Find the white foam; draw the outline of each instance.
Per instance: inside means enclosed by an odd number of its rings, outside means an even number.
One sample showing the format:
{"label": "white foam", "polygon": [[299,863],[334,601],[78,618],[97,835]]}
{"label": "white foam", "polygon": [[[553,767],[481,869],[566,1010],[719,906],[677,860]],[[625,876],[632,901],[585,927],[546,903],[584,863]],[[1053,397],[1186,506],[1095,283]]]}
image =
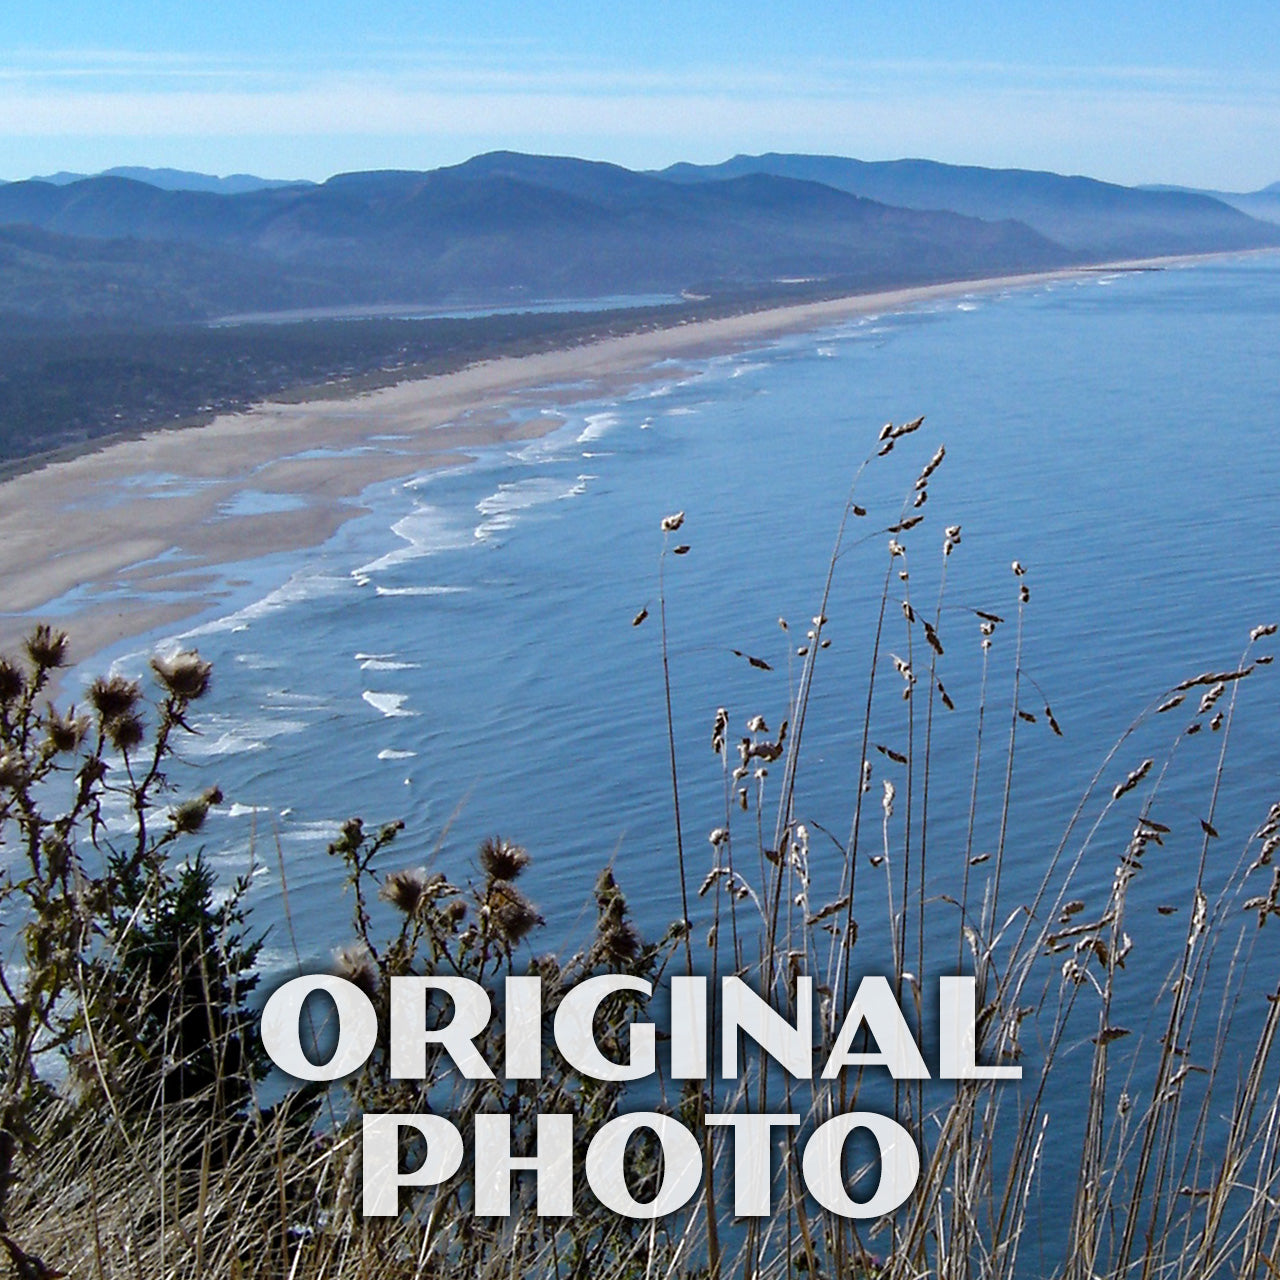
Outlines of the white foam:
{"label": "white foam", "polygon": [[957,304],[956,309],[962,312],[974,312],[980,309],[978,304],[973,302],[967,302],[963,301]]}
{"label": "white foam", "polygon": [[370,691],[364,691],[362,696],[365,701],[388,718],[409,717],[418,713],[404,709],[403,705],[407,699],[408,695],[399,693],[381,693]]}
{"label": "white foam", "polygon": [[376,658],[368,658],[361,663],[361,670],[390,671],[416,669],[422,664],[415,662],[405,662],[392,659]]}
{"label": "white foam", "polygon": [[234,655],[234,661],[249,670],[264,671],[276,669],[281,665],[279,660],[271,659],[260,653],[246,651]]}
{"label": "white foam", "polygon": [[349,578],[300,573],[294,575],[285,583],[254,603],[223,617],[199,625],[180,634],[178,640],[185,640],[203,635],[247,630],[251,623],[272,613],[299,603],[336,593],[351,587]]}
{"label": "white foam", "polygon": [[585,427],[576,439],[578,443],[587,443],[599,440],[613,428],[617,426],[620,420],[618,414],[611,412],[600,412],[585,416]]}
{"label": "white foam", "polygon": [[306,721],[270,716],[257,717],[239,722],[227,716],[214,715],[197,722],[198,735],[184,743],[184,754],[194,757],[214,757],[241,753],[263,749],[274,738],[300,733],[308,727]]}
{"label": "white foam", "polygon": [[696,414],[698,410],[685,406],[679,406],[666,411],[666,416],[691,416]]}
{"label": "white foam", "polygon": [[565,438],[558,432],[550,436],[536,438],[518,449],[508,451],[506,455],[509,459],[525,465],[544,465],[558,461],[563,457],[570,443],[576,443],[576,439]]}
{"label": "white foam", "polygon": [[234,819],[259,813],[271,812],[267,806],[247,805],[238,802],[234,802],[227,811],[227,816]]}
{"label": "white foam", "polygon": [[330,706],[329,701],[324,697],[310,693],[281,688],[266,691],[264,706],[268,706],[272,709],[283,706],[295,711],[324,711]]}
{"label": "white foam", "polygon": [[399,564],[448,550],[464,548],[467,544],[464,533],[450,523],[449,519],[441,509],[423,504],[392,524],[391,531],[405,544],[354,570],[351,575],[358,580]]}
{"label": "white foam", "polygon": [[693,379],[686,378],[656,386],[636,393],[628,397],[629,400],[636,400],[664,398],[670,395],[673,391],[690,383]]}
{"label": "white foam", "polygon": [[485,540],[512,527],[520,513],[540,505],[577,496],[585,492],[587,482],[595,477],[588,475],[579,475],[574,483],[566,488],[562,478],[541,476],[500,484],[498,490],[476,504],[476,510],[485,518],[474,530],[475,539]]}
{"label": "white foam", "polygon": [[743,363],[734,368],[731,374],[731,378],[737,378],[746,374],[769,368],[766,363]]}
{"label": "white foam", "polygon": [[452,585],[429,585],[405,587],[385,587],[380,585],[375,587],[375,591],[378,596],[396,597],[401,596],[440,596],[466,593],[472,589],[468,587]]}
{"label": "white foam", "polygon": [[326,844],[334,840],[339,831],[341,824],[338,820],[320,820],[295,823],[282,826],[275,834],[277,839],[283,844]]}
{"label": "white foam", "polygon": [[389,748],[385,748],[378,752],[378,760],[400,760],[417,757],[418,752],[410,750],[401,750]]}

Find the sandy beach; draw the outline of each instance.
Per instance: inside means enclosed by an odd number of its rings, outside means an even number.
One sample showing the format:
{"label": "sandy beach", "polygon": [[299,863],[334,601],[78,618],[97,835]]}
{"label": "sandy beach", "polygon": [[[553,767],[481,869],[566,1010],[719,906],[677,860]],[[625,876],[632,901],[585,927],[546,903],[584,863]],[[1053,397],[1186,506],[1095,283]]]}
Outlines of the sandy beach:
{"label": "sandy beach", "polygon": [[[214,582],[235,586],[210,569],[322,544],[345,521],[361,513],[358,496],[370,485],[465,461],[473,450],[543,434],[559,425],[553,407],[619,392],[656,376],[656,362],[699,358],[865,315],[901,311],[945,298],[1024,287],[1097,273],[1093,267],[881,292],[682,324],[541,354],[484,361],[459,371],[352,396],[290,404],[267,403],[198,427],[161,430],[30,471],[0,483],[0,577],[5,584],[0,651],[8,651],[54,601],[57,624],[70,628],[78,661],[122,640],[181,620],[208,607]],[[1178,259],[1107,265],[1113,269],[1161,266]]]}

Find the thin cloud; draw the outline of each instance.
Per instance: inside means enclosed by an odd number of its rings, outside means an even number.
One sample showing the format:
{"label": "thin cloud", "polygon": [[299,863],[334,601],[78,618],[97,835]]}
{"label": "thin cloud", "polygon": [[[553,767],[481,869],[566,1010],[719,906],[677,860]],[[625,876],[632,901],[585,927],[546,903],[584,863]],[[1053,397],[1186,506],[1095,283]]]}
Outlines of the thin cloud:
{"label": "thin cloud", "polygon": [[[477,62],[402,57],[372,71],[355,56],[350,64],[283,69],[275,62],[105,50],[62,50],[56,57],[19,55],[0,82],[0,125],[11,145],[27,138],[53,168],[60,149],[83,151],[87,141],[131,139],[130,155],[167,139],[203,139],[223,153],[267,153],[271,140],[312,139],[311,155],[331,140],[336,170],[356,149],[337,140],[375,140],[379,156],[396,150],[412,159],[504,147],[601,155],[624,163],[658,165],[677,158],[716,159],[740,150],[810,150],[866,156],[925,155],[958,162],[1068,169],[1122,181],[1163,180],[1222,186],[1275,181],[1260,165],[1280,151],[1280,94],[1274,88],[1177,68],[1058,68],[956,64],[823,62],[799,77],[783,69],[698,68],[656,72],[512,60],[488,45]],[[281,145],[281,168],[290,168],[289,150]]]}
{"label": "thin cloud", "polygon": [[216,55],[113,49],[10,50],[0,81],[22,81],[35,92],[46,80],[53,88],[66,79],[145,77],[214,77],[250,91],[289,86],[303,90],[333,74],[355,76],[375,86],[390,83],[407,92],[430,87],[486,92],[571,90],[608,96],[631,93],[739,93],[746,96],[765,90],[785,99],[902,90],[898,77],[913,77],[912,90],[965,84],[997,89],[1032,89],[1041,85],[1205,88],[1235,96],[1274,92],[1274,80],[1259,74],[1223,73],[1202,68],[1138,65],[1055,65],[989,61],[811,59],[802,66],[729,66],[713,63],[669,69],[602,65],[586,67],[526,41],[469,41],[461,38],[422,49],[391,47],[374,52],[367,47],[308,57],[284,70],[275,56]]}

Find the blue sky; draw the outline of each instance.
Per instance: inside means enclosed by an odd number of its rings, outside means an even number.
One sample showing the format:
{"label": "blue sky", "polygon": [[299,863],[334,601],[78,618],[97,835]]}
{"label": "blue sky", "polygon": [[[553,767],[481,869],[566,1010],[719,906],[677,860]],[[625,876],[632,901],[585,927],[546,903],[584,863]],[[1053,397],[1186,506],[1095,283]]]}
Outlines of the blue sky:
{"label": "blue sky", "polygon": [[0,177],[142,164],[315,179],[358,167],[430,168],[495,148],[577,154],[644,168],[766,150],[831,152],[875,159],[914,155],[962,163],[1049,168],[1127,182],[1165,181],[1247,191],[1280,179],[1280,2],[1238,0],[1215,18],[1204,1],[1076,0],[1029,6],[983,0],[780,3],[567,0],[556,5],[413,0],[219,0],[218,4],[135,0],[10,1],[0,9]]}

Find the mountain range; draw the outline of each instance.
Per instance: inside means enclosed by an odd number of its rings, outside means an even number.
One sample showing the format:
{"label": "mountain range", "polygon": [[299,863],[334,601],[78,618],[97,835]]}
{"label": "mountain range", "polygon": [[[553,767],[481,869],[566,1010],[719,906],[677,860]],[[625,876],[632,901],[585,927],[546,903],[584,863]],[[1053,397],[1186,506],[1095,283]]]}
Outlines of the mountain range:
{"label": "mountain range", "polygon": [[509,304],[524,300],[638,294],[834,293],[1159,255],[1280,246],[1280,229],[1208,193],[1132,188],[1043,172],[970,168],[916,160],[870,163],[838,157],[791,155],[740,156],[716,166],[677,165],[656,173],[570,158],[498,152],[430,172],[378,171],[338,175],[321,184],[279,182],[240,175],[222,179],[171,170],[131,170],[0,184],[0,313],[16,318],[112,325],[209,320],[225,313],[322,306]]}
{"label": "mountain range", "polygon": [[117,166],[92,175],[80,172],[61,171],[31,179],[60,186],[82,181],[91,177],[120,177],[138,181],[167,190],[182,190],[205,191],[223,194],[238,194],[249,191],[299,185],[315,185],[303,180],[266,179],[248,174],[217,176],[194,171],[140,166]]}
{"label": "mountain range", "polygon": [[1201,252],[1207,244],[1226,249],[1252,247],[1259,229],[1216,194],[1176,188],[1130,188],[1085,177],[1018,169],[989,169],[910,159],[883,162],[867,162],[834,156],[769,154],[757,156],[741,155],[716,166],[675,165],[661,172],[668,180],[684,182],[718,181],[747,173],[763,173],[822,183],[827,186],[909,209],[946,209],[981,219],[1016,219],[1057,243],[1093,258],[1161,255]]}

